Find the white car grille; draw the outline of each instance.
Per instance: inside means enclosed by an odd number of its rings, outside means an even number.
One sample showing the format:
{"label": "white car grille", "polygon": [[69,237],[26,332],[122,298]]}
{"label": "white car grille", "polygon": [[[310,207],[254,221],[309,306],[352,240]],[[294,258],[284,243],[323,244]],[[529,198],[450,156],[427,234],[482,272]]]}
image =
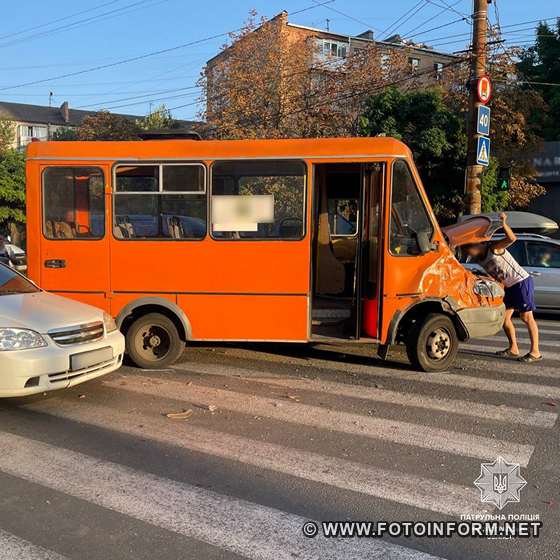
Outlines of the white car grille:
{"label": "white car grille", "polygon": [[48,334],[55,343],[61,346],[66,346],[99,340],[104,337],[104,327],[103,322],[99,321],[86,324],[48,331]]}

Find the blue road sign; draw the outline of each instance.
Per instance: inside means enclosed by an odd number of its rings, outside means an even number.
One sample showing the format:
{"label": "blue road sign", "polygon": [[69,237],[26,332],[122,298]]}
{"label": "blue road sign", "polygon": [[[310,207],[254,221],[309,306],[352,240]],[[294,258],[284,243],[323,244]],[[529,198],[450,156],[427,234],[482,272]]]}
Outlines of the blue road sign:
{"label": "blue road sign", "polygon": [[487,136],[489,135],[490,127],[490,115],[491,111],[490,108],[484,105],[478,105],[477,124],[477,133]]}
{"label": "blue road sign", "polygon": [[490,148],[490,138],[483,136],[479,136],[477,144],[477,165],[489,166]]}

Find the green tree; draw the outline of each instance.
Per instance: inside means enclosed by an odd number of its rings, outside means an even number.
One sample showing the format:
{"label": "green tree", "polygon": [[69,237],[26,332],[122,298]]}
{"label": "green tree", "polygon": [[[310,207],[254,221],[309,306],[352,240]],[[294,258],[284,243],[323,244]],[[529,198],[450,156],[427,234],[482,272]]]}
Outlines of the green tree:
{"label": "green tree", "polygon": [[0,155],[0,229],[11,234],[17,244],[18,231],[21,224],[25,223],[25,155],[11,148]]}
{"label": "green tree", "polygon": [[560,113],[560,88],[549,84],[560,84],[560,20],[557,20],[556,29],[543,22],[537,26],[534,45],[524,50],[517,66],[522,79],[531,82],[545,82],[543,83],[531,83],[524,86],[527,91],[536,91],[540,93],[547,106],[547,111],[535,111],[532,116],[532,120],[537,122],[540,126],[540,132],[543,139],[551,141],[560,140],[560,121],[558,117]]}
{"label": "green tree", "polygon": [[72,127],[64,127],[56,130],[52,133],[52,140],[59,141],[73,141],[78,140],[78,132],[76,128]]}
{"label": "green tree", "polygon": [[437,89],[406,91],[390,88],[377,95],[370,97],[366,104],[366,109],[360,123],[362,135],[371,136],[383,135],[398,138],[407,144],[412,151],[424,184],[437,214],[442,218],[451,219],[460,212],[462,202],[464,169],[466,154],[466,137],[464,116],[448,107],[445,103],[441,90]]}
{"label": "green tree", "polygon": [[101,111],[85,118],[78,130],[78,139],[88,141],[119,140],[138,140],[140,129],[137,124],[133,120],[120,115],[116,115],[106,111]]}
{"label": "green tree", "polygon": [[11,121],[4,118],[0,118],[0,155],[11,149],[14,140],[15,134],[15,124]]}
{"label": "green tree", "polygon": [[176,127],[176,122],[173,118],[170,111],[165,104],[162,104],[152,111],[145,117],[136,121],[137,125],[143,130],[152,130],[167,129]]}

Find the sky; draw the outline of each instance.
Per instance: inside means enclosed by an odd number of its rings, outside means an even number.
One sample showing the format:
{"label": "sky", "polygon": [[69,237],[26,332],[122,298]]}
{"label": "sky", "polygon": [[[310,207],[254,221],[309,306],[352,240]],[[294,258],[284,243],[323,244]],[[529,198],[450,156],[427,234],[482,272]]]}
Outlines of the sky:
{"label": "sky", "polygon": [[[262,16],[271,17],[286,9],[291,22],[353,36],[371,28],[379,40],[392,32],[432,45],[438,50],[453,52],[467,47],[470,25],[466,18],[472,10],[472,0],[290,0],[79,0],[18,0],[3,1],[0,25],[0,100],[47,105],[51,91],[53,107],[67,100],[72,108],[96,109],[107,108],[115,112],[142,115],[164,102],[175,118],[192,119],[197,117],[199,92],[195,85],[206,60],[216,54],[227,39],[227,32],[240,29],[253,7]],[[498,19],[509,44],[529,45],[534,35],[535,20],[560,16],[560,4],[555,0],[496,0],[489,7],[490,22],[494,25]],[[143,58],[122,64],[115,63],[135,57]],[[164,53],[143,57],[153,52],[173,48]]]}

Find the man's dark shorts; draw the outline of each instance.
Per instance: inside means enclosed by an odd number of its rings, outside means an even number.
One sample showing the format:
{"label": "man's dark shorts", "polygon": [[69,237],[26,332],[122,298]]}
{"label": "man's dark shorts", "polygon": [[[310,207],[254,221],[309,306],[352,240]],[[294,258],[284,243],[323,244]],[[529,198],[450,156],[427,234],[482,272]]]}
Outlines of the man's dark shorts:
{"label": "man's dark shorts", "polygon": [[504,302],[507,309],[513,309],[519,312],[535,311],[536,309],[534,301],[534,286],[532,277],[529,277],[524,280],[513,285],[505,290]]}

